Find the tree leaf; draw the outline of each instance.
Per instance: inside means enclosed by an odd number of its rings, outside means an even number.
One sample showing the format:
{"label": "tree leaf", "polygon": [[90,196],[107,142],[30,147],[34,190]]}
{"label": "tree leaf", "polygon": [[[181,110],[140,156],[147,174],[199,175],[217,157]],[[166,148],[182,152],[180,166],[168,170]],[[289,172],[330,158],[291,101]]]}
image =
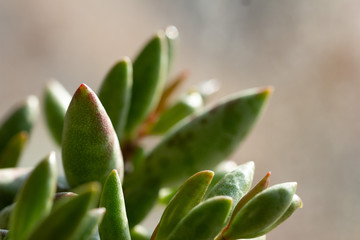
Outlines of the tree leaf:
{"label": "tree leaf", "polygon": [[0,155],[0,168],[9,168],[16,167],[17,165],[23,149],[29,137],[27,133],[28,132],[22,131],[17,134],[13,136],[4,149]]}
{"label": "tree leaf", "polygon": [[68,107],[71,100],[71,96],[67,90],[58,82],[55,80],[51,80],[47,85],[45,89],[44,96],[44,109],[46,122],[49,130],[52,136],[56,143],[60,146],[62,141],[62,135],[64,123],[65,115]]}
{"label": "tree leaf", "polygon": [[94,92],[86,85],[82,84],[75,93],[67,111],[64,124],[62,150],[62,155],[65,174],[70,186],[73,187],[92,181],[98,181],[103,183],[112,169],[117,169],[122,179],[123,174],[123,162],[118,139],[110,120],[104,108]]}
{"label": "tree leaf", "polygon": [[230,240],[242,238],[254,238],[263,235],[263,230],[267,228],[277,221],[286,211],[290,205],[296,190],[296,183],[292,182],[275,185],[270,187],[258,194],[248,202],[245,205],[233,218],[228,227],[222,235],[226,240]]}
{"label": "tree leaf", "polygon": [[171,200],[169,204],[164,211],[158,226],[157,233],[155,239],[160,240],[166,239],[183,217],[187,215],[189,211],[199,204],[203,198],[208,187],[213,177],[214,173],[211,171],[204,171],[197,173],[188,179],[180,188],[175,195]]}
{"label": "tree leaf", "polygon": [[231,208],[232,203],[232,199],[229,197],[222,196],[218,196],[209,199],[203,202],[191,210],[177,225],[173,230],[168,238],[170,240],[196,239],[197,240],[206,240],[215,238],[220,231],[227,218]]}
{"label": "tree leaf", "polygon": [[104,184],[103,189],[100,200],[100,207],[106,208],[106,212],[104,218],[99,227],[99,233],[102,240],[115,239],[130,240],[130,234],[128,222],[126,212],[124,200],[120,178],[116,170],[113,170],[109,175],[106,180]]}
{"label": "tree leaf", "polygon": [[53,152],[37,165],[24,184],[16,198],[16,204],[11,215],[10,224],[10,234],[12,240],[22,240],[27,238],[32,230],[39,225],[39,223],[50,213],[56,188],[56,164],[55,153]]}
{"label": "tree leaf", "polygon": [[117,134],[120,140],[123,135],[124,129],[129,109],[131,96],[132,82],[132,66],[131,61],[128,57],[124,57],[112,67],[106,76],[101,86],[98,94],[99,98],[105,109],[112,123]]}
{"label": "tree leaf", "polygon": [[167,72],[168,64],[167,42],[165,34],[163,31],[159,31],[146,45],[134,61],[133,68],[133,83],[129,113],[126,123],[126,132],[129,137],[133,136],[137,126],[139,125],[156,106],[159,100],[164,87]]}

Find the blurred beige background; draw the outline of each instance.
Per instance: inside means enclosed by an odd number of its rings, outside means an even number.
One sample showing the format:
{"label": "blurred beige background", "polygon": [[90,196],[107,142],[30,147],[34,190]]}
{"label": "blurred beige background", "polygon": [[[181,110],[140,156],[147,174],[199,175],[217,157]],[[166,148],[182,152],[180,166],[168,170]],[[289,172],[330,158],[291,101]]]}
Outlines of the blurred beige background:
{"label": "blurred beige background", "polygon": [[[58,78],[71,93],[83,82],[97,90],[103,77],[112,64],[122,56],[127,55],[133,57],[148,38],[158,29],[174,23],[181,33],[181,43],[174,74],[185,68],[191,70],[189,86],[210,78],[220,79],[223,86],[217,97],[251,87],[273,85],[276,91],[265,113],[252,133],[233,158],[240,163],[251,160],[257,164],[256,181],[271,169],[273,184],[285,181],[295,181],[299,182],[298,193],[304,201],[304,208],[296,212],[292,218],[268,235],[269,240],[303,239],[346,240],[359,239],[360,191],[360,123],[359,92],[360,82],[360,2],[348,0],[338,1],[322,0],[284,1],[109,1],[0,1],[0,116],[4,116],[11,106],[32,93],[40,97],[44,86],[50,77]],[[22,166],[28,166],[37,161],[55,147],[41,123],[36,126],[32,140],[22,160]],[[153,226],[157,223],[156,214],[146,225]]]}

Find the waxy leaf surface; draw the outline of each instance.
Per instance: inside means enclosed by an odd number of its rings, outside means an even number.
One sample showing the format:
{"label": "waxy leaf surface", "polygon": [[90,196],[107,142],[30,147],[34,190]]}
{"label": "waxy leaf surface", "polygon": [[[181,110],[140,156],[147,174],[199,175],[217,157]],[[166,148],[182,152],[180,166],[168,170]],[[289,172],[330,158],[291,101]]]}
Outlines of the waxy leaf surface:
{"label": "waxy leaf surface", "polygon": [[28,240],[48,240],[46,239],[59,240],[70,239],[78,230],[81,225],[82,221],[86,215],[89,209],[93,208],[97,203],[98,198],[100,191],[100,186],[97,182],[92,182],[85,185],[81,186],[81,191],[77,196],[73,198],[68,201],[64,201],[62,205],[60,205],[53,210],[38,226],[31,234]]}
{"label": "waxy leaf surface", "polygon": [[257,195],[248,202],[245,205],[232,219],[229,226],[223,234],[223,237],[228,240],[243,238],[254,238],[263,235],[263,231],[277,221],[286,211],[290,205],[296,190],[296,183],[291,182],[275,185],[268,188]]}
{"label": "waxy leaf surface", "polygon": [[124,58],[115,64],[108,73],[105,78],[101,86],[98,94],[99,98],[112,122],[114,128],[118,135],[118,138],[121,139],[124,130],[125,124],[129,109],[131,96],[132,82],[132,65],[130,60],[128,57],[124,57]]}
{"label": "waxy leaf surface", "polygon": [[167,207],[164,212],[158,226],[157,233],[155,239],[160,240],[166,239],[183,217],[187,215],[189,211],[199,204],[203,198],[208,187],[213,177],[214,173],[211,171],[203,171],[198,173],[197,173],[188,179],[180,188],[172,199]]}
{"label": "waxy leaf surface", "polygon": [[23,149],[28,140],[28,136],[27,132],[23,131],[22,131],[12,137],[12,138],[6,146],[3,151],[0,155],[0,168],[12,168],[17,166],[20,157]]}
{"label": "waxy leaf surface", "polygon": [[106,208],[106,212],[104,218],[99,227],[99,233],[102,240],[120,239],[125,240],[131,240],[130,235],[128,221],[126,213],[125,205],[120,178],[116,170],[112,170],[106,180],[104,184],[103,189],[100,200],[100,207]]}
{"label": "waxy leaf surface", "polygon": [[143,169],[144,173],[160,179],[163,184],[174,181],[178,181],[185,177],[190,176],[196,172],[205,169],[210,169],[214,167],[231,154],[247,135],[250,130],[253,126],[261,111],[271,91],[270,87],[263,89],[252,89],[235,95],[223,101],[216,106],[204,112],[193,119],[186,122],[169,133],[149,154],[144,163]]}
{"label": "waxy leaf surface", "polygon": [[161,93],[163,90],[166,78],[168,64],[167,41],[164,32],[160,31],[154,38],[150,40],[134,61],[133,68],[133,83],[129,113],[126,123],[126,132],[131,137],[138,126],[156,106],[160,99]]}
{"label": "waxy leaf surface", "polygon": [[97,208],[95,209],[89,210],[86,215],[82,220],[79,227],[78,227],[76,231],[73,235],[71,239],[74,240],[88,240],[93,236],[96,231],[98,225],[101,221],[107,209],[103,208]]}
{"label": "waxy leaf surface", "polygon": [[201,96],[198,92],[190,92],[185,95],[176,103],[169,108],[164,111],[160,116],[158,120],[152,128],[151,131],[152,134],[164,134],[172,127],[180,121],[186,117],[192,114],[201,107],[204,105],[203,100]]}
{"label": "waxy leaf surface", "polygon": [[109,117],[95,93],[86,85],[82,84],[75,93],[70,104],[66,114],[64,125],[62,148],[62,155],[65,174],[70,186],[73,187],[92,181],[98,181],[103,183],[111,170],[118,169],[121,179],[123,176],[123,162],[118,139]]}
{"label": "waxy leaf surface", "polygon": [[180,240],[189,239],[206,240],[215,238],[221,230],[227,218],[231,208],[232,203],[232,199],[229,197],[222,196],[218,196],[207,200],[203,202],[191,210],[177,225],[173,230],[168,238],[170,240]]}
{"label": "waxy leaf surface", "polygon": [[2,122],[0,125],[0,155],[4,150],[4,149],[13,136],[23,131],[30,135],[32,128],[38,117],[39,110],[39,106],[38,99],[34,96],[29,96],[27,100],[10,113]]}
{"label": "waxy leaf surface", "polygon": [[16,198],[16,204],[11,215],[10,224],[10,232],[12,240],[22,240],[27,238],[31,232],[49,213],[51,209],[56,189],[56,163],[55,154],[53,151],[49,156],[42,160],[32,172],[21,189]]}
{"label": "waxy leaf surface", "polygon": [[239,166],[233,171],[225,175],[210,191],[206,193],[205,198],[206,199],[216,196],[227,196],[232,197],[233,201],[232,210],[239,201],[249,190],[251,186],[253,178],[255,167],[254,162],[249,162]]}
{"label": "waxy leaf surface", "polygon": [[58,81],[52,80],[47,85],[45,89],[44,98],[44,107],[46,122],[52,136],[57,144],[61,146],[62,138],[62,134],[64,122],[65,117],[67,109],[71,100],[71,96],[68,92]]}

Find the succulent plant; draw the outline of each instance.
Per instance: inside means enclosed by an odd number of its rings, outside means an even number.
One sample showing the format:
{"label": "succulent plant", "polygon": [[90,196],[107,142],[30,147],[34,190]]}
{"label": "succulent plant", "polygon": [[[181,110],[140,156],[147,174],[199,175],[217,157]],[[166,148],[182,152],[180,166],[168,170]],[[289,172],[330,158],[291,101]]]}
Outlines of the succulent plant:
{"label": "succulent plant", "polygon": [[[132,62],[128,57],[123,58],[114,65],[106,75],[97,94],[87,84],[81,84],[72,97],[61,84],[53,80],[46,86],[42,105],[49,132],[62,151],[62,160],[65,176],[58,176],[55,152],[50,153],[33,168],[18,168],[18,161],[39,115],[39,105],[36,96],[31,96],[2,119],[0,132],[0,239],[20,240],[31,239],[71,239],[75,240],[96,239],[150,240],[203,239],[223,240],[246,239],[265,239],[265,235],[285,220],[302,205],[301,199],[295,194],[297,184],[293,181],[269,187],[270,172],[251,189],[255,167],[253,161],[238,165],[234,162],[225,160],[234,152],[247,136],[262,112],[272,92],[272,87],[256,88],[238,92],[210,106],[204,106],[208,98],[217,88],[213,81],[207,81],[205,85],[192,88],[176,99],[173,95],[186,77],[186,72],[182,73],[172,81],[167,82],[173,62],[179,33],[173,25],[164,30],[159,30]],[[166,205],[163,215],[152,233],[140,224],[156,204]],[[161,135],[158,145],[149,150],[143,139]]]}

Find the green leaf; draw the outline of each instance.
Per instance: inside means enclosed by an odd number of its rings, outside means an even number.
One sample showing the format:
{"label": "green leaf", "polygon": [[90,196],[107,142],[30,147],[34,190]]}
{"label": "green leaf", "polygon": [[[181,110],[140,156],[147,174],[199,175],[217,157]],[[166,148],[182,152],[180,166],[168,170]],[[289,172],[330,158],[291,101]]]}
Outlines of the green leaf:
{"label": "green leaf", "polygon": [[8,238],[7,236],[8,232],[8,230],[0,229],[0,240],[4,240]]}
{"label": "green leaf", "polygon": [[0,209],[2,209],[7,206],[13,203],[15,197],[20,188],[23,184],[28,176],[30,171],[33,169],[29,168],[8,168],[6,169],[0,169]]}
{"label": "green leaf", "polygon": [[101,221],[107,209],[103,208],[97,208],[95,209],[89,210],[86,215],[82,220],[79,226],[74,234],[71,238],[73,240],[88,240],[93,236],[96,231],[98,225]]}
{"label": "green leaf", "polygon": [[129,113],[126,123],[126,132],[129,137],[133,136],[137,126],[139,125],[156,106],[159,100],[164,87],[167,72],[168,64],[167,41],[166,37],[163,31],[159,31],[147,44],[137,57],[133,65],[133,83]]}
{"label": "green leaf", "polygon": [[151,234],[147,229],[140,225],[137,225],[130,230],[131,240],[149,240],[151,238]]}
{"label": "green leaf", "polygon": [[162,113],[157,121],[150,131],[151,134],[163,134],[167,132],[171,128],[180,121],[186,117],[192,114],[197,110],[203,106],[203,100],[200,94],[195,91],[191,91],[185,95],[177,102]]}
{"label": "green leaf", "polygon": [[231,209],[232,201],[230,197],[221,196],[217,196],[207,200],[203,202],[194,208],[180,221],[167,239],[172,240],[197,239],[195,240],[206,240],[215,238],[217,234],[221,231],[221,228],[225,222]]}
{"label": "green leaf", "polygon": [[203,171],[198,173],[197,173],[188,179],[180,188],[172,199],[167,207],[164,212],[158,226],[157,233],[155,239],[160,240],[166,239],[179,222],[185,216],[196,206],[200,203],[203,198],[208,187],[213,177],[214,173],[211,171]]}
{"label": "green leaf", "polygon": [[208,192],[223,178],[226,174],[236,169],[238,166],[236,162],[228,160],[224,160],[226,161],[223,161],[214,168],[214,173],[215,171],[214,177],[211,183],[208,188]]}
{"label": "green leaf", "polygon": [[243,207],[248,202],[259,193],[268,188],[270,180],[271,172],[268,172],[252,189],[243,196],[237,204],[232,214],[232,218],[236,216],[236,215]]}
{"label": "green leaf", "polygon": [[147,215],[155,204],[158,198],[158,194],[160,187],[159,182],[155,179],[148,178],[145,174],[142,176],[136,176],[130,177],[125,179],[124,184],[124,193],[125,203],[129,225],[130,229],[131,228],[140,223]]}
{"label": "green leaf", "polygon": [[271,88],[263,89],[252,89],[235,95],[221,102],[216,106],[204,112],[193,119],[183,123],[165,137],[148,155],[142,170],[144,174],[150,175],[159,179],[163,183],[178,181],[183,178],[191,175],[200,170],[213,168],[232,153],[247,135],[254,124],[271,92]]}
{"label": "green leaf", "polygon": [[128,113],[130,104],[132,83],[132,66],[131,61],[128,57],[124,57],[112,67],[106,76],[101,86],[98,94],[99,98],[112,122],[114,128],[117,133],[119,140],[123,135],[126,120]]}
{"label": "green leaf", "polygon": [[258,234],[265,234],[269,232],[278,226],[292,215],[298,208],[302,208],[302,202],[299,196],[295,194],[294,195],[290,205],[284,214],[274,223],[265,229],[261,232]]}
{"label": "green leaf", "polygon": [[292,182],[288,183],[283,183],[268,188],[257,195],[248,202],[245,205],[232,219],[228,227],[223,234],[223,237],[228,240],[243,238],[254,238],[263,235],[263,231],[277,221],[286,211],[290,205],[296,190],[296,183]]}
{"label": "green leaf", "polygon": [[13,136],[0,155],[0,168],[9,168],[16,167],[18,163],[20,157],[25,145],[27,142],[29,136],[28,136],[27,132],[23,131]]}
{"label": "green leaf", "polygon": [[51,80],[47,85],[45,89],[44,96],[44,109],[46,122],[49,130],[52,136],[56,143],[60,146],[62,141],[62,134],[64,122],[66,111],[68,107],[71,100],[71,96],[68,92],[60,83],[55,80]]}
{"label": "green leaf", "polygon": [[38,99],[34,96],[29,96],[26,101],[19,106],[5,118],[0,126],[0,153],[2,153],[10,140],[17,134],[23,131],[27,132],[30,135],[32,128],[38,117],[39,107]]}
{"label": "green leaf", "polygon": [[32,230],[39,225],[39,224],[49,213],[51,209],[56,188],[56,164],[55,153],[53,152],[37,165],[24,184],[16,198],[16,204],[10,219],[10,232],[12,240],[22,240],[27,238]]}
{"label": "green leaf", "polygon": [[85,185],[82,185],[78,191],[78,196],[66,201],[51,212],[51,214],[46,217],[31,234],[27,240],[37,240],[48,239],[57,240],[70,239],[77,232],[80,227],[82,222],[88,211],[90,209],[96,206],[98,198],[100,191],[100,186],[97,182],[92,182]]}
{"label": "green leaf", "polygon": [[15,203],[12,204],[6,207],[0,211],[0,229],[9,229],[10,227],[10,222],[11,212],[12,214],[14,207],[15,209]]}
{"label": "green leaf", "polygon": [[115,239],[130,240],[130,234],[128,222],[126,212],[124,200],[120,178],[116,170],[113,170],[109,175],[106,180],[104,184],[103,189],[100,200],[100,207],[106,208],[106,212],[104,218],[99,227],[99,233],[102,240]]}
{"label": "green leaf", "polygon": [[239,166],[233,171],[227,174],[209,191],[205,195],[204,199],[208,199],[217,196],[230,196],[233,200],[232,211],[236,205],[240,200],[249,190],[251,186],[253,178],[255,167],[254,162],[248,162]]}
{"label": "green leaf", "polygon": [[98,181],[103,183],[112,169],[117,169],[122,179],[123,174],[123,162],[118,139],[110,120],[104,108],[94,92],[86,85],[82,84],[75,93],[67,111],[64,124],[62,148],[62,155],[65,174],[70,186],[73,187],[92,181]]}
{"label": "green leaf", "polygon": [[[13,203],[16,195],[29,175],[29,173],[34,169],[30,168],[9,168],[5,169],[0,169],[0,210],[7,206]],[[69,191],[69,187],[64,177],[65,176],[58,176],[57,181],[57,192],[64,191]]]}
{"label": "green leaf", "polygon": [[177,49],[177,47],[179,39],[179,33],[176,27],[171,25],[166,28],[165,31],[168,47],[168,74],[169,74],[173,65]]}

